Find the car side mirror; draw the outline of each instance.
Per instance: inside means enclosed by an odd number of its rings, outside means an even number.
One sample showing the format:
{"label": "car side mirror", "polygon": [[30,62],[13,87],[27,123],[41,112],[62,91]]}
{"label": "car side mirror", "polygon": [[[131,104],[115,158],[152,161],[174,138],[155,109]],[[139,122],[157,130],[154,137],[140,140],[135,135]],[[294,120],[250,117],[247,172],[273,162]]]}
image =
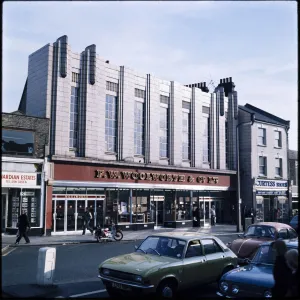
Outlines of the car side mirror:
{"label": "car side mirror", "polygon": [[134,247],[136,251],[138,248],[138,246],[136,245]]}

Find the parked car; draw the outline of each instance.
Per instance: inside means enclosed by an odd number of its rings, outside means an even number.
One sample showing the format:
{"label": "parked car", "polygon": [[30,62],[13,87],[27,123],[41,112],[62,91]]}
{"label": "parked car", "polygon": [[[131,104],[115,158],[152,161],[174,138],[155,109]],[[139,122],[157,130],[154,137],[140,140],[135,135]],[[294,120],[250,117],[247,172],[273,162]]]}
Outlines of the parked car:
{"label": "parked car", "polygon": [[[219,283],[219,288],[218,295],[232,298],[236,297],[240,298],[247,297],[271,298],[272,294],[271,290],[274,285],[273,271],[276,255],[276,251],[272,246],[273,242],[266,242],[261,245],[253,259],[247,266],[239,267],[223,275]],[[285,241],[288,249],[298,249],[298,239],[294,239]]]}
{"label": "parked car", "polygon": [[298,236],[296,232],[292,227],[288,225],[283,223],[269,222],[263,222],[255,224],[249,226],[246,231],[243,235],[237,235],[240,237],[227,245],[238,257],[238,263],[242,264],[246,263],[253,258],[257,250],[262,243],[268,241],[272,241],[280,238],[285,240],[297,238]]}
{"label": "parked car", "polygon": [[295,215],[292,219],[290,223],[290,225],[297,233],[298,231],[298,215]]}
{"label": "parked car", "polygon": [[202,284],[217,282],[223,274],[237,266],[237,257],[221,240],[213,236],[200,236],[194,234],[182,233],[180,234],[158,234],[149,236],[137,247],[135,252],[111,258],[105,261],[99,265],[99,273],[98,277],[103,281],[109,295],[117,298],[122,296],[148,294],[156,293],[156,296],[163,298],[173,298],[178,291]]}

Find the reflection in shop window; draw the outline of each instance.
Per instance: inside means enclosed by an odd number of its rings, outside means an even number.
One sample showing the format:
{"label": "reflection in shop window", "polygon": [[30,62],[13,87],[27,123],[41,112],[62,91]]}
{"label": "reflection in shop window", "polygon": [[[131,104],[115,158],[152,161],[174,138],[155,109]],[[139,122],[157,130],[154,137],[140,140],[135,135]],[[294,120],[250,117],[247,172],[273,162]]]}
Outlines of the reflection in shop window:
{"label": "reflection in shop window", "polygon": [[176,192],[171,190],[165,190],[165,221],[176,221],[176,211],[175,194]]}
{"label": "reflection in shop window", "polygon": [[263,201],[264,201],[262,196],[256,196],[257,207],[256,208],[256,221],[259,222],[263,222],[264,220],[264,210]]}
{"label": "reflection in shop window", "polygon": [[120,188],[119,193],[118,212],[118,223],[121,224],[126,224],[130,223],[130,191],[128,190],[121,190]]}

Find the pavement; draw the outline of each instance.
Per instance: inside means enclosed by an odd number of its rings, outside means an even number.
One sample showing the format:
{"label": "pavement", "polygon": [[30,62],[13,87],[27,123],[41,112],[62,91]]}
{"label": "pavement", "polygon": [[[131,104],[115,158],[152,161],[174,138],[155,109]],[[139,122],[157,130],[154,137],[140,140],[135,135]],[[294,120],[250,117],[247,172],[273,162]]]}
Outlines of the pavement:
{"label": "pavement", "polygon": [[[80,233],[76,235],[62,235],[40,236],[34,236],[30,237],[30,244],[25,244],[25,240],[23,238],[20,242],[19,245],[15,245],[16,236],[3,234],[1,243],[2,247],[2,253],[10,247],[20,247],[41,246],[62,245],[69,244],[92,243],[96,243],[97,241],[91,233],[87,232],[84,236]],[[237,234],[236,229],[236,225],[225,225],[216,225],[212,227],[190,228],[163,228],[147,230],[133,231],[123,231],[124,236],[122,241],[130,241],[143,240],[148,236],[152,234],[165,232],[170,234],[178,232],[192,232],[200,234],[210,234],[218,236],[223,235]]]}

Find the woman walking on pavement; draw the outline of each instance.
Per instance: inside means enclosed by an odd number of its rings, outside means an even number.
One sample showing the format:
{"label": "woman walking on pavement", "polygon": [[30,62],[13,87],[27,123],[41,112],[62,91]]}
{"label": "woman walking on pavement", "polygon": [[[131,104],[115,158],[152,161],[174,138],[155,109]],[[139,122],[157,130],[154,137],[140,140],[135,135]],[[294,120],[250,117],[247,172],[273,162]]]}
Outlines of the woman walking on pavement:
{"label": "woman walking on pavement", "polygon": [[210,211],[211,215],[211,225],[214,226],[215,226],[216,216],[215,206],[213,204]]}
{"label": "woman walking on pavement", "polygon": [[85,234],[86,229],[89,229],[92,235],[93,233],[93,228],[90,227],[90,222],[92,218],[92,215],[87,206],[86,209],[86,210],[84,214],[84,222],[83,231],[82,235],[86,235]]}
{"label": "woman walking on pavement", "polygon": [[19,240],[20,241],[23,236],[27,244],[31,242],[30,241],[27,235],[27,230],[30,230],[30,223],[29,223],[27,215],[25,210],[22,210],[22,214],[18,217],[18,225],[17,223],[18,231],[18,235],[15,244],[19,244]]}

